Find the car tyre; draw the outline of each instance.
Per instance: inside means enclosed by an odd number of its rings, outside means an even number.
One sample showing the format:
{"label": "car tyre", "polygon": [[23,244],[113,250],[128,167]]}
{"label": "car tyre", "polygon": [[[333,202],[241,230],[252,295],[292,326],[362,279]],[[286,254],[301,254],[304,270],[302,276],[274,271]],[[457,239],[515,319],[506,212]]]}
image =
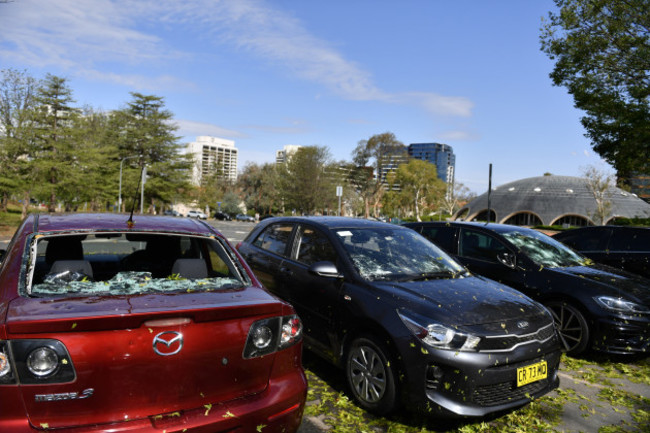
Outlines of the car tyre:
{"label": "car tyre", "polygon": [[385,346],[372,337],[363,336],[352,341],[347,352],[345,368],[346,377],[353,396],[362,407],[369,411],[381,414],[389,413],[396,408],[397,402],[396,376],[393,363],[390,362],[389,353]]}
{"label": "car tyre", "polygon": [[590,334],[589,326],[585,317],[581,311],[573,305],[564,301],[554,301],[546,304],[551,312],[557,329],[559,334],[561,344],[563,349],[568,355],[575,356],[584,352],[589,344]]}

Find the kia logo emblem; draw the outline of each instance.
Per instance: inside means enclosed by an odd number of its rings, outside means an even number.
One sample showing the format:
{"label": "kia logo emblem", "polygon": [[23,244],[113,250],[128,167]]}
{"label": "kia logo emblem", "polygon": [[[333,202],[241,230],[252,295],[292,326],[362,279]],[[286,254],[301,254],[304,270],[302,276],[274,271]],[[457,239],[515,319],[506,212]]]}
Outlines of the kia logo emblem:
{"label": "kia logo emblem", "polygon": [[156,335],[153,340],[153,349],[155,353],[161,356],[169,356],[174,355],[180,352],[183,346],[183,337],[181,333],[173,331],[165,331]]}
{"label": "kia logo emblem", "polygon": [[529,325],[530,324],[526,321],[519,321],[517,324],[518,328],[523,329],[527,328]]}

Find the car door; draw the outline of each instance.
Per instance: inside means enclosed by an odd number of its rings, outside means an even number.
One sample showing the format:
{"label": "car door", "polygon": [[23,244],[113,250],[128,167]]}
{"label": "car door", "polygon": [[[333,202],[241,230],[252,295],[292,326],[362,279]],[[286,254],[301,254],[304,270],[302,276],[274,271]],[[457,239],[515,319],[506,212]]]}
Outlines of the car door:
{"label": "car door", "polygon": [[460,229],[459,237],[457,258],[472,272],[516,288],[522,288],[524,279],[523,271],[516,266],[516,254],[506,243],[494,236],[488,233],[464,227]]}
{"label": "car door", "polygon": [[290,252],[290,241],[294,228],[295,223],[279,223],[270,225],[261,232],[252,242],[253,247],[242,251],[244,258],[254,271],[256,276],[264,286],[270,291],[286,301],[291,302],[290,295],[286,290],[287,286],[283,282],[285,275],[279,271],[283,262]]}
{"label": "car door", "polygon": [[331,336],[334,329],[335,318],[337,313],[341,283],[338,278],[318,276],[308,271],[312,265],[319,262],[327,262],[336,263],[338,257],[333,245],[324,232],[314,227],[301,223],[297,228],[293,241],[291,257],[283,262],[280,272],[284,273],[287,277],[282,282],[287,285],[284,290],[289,294],[290,301],[303,321],[308,344],[314,345],[325,352],[331,349]]}

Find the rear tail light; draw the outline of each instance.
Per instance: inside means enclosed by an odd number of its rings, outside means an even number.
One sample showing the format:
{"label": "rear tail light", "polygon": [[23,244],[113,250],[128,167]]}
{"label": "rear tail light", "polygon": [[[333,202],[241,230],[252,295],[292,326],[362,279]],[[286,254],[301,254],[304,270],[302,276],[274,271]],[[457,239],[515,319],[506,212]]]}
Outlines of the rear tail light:
{"label": "rear tail light", "polygon": [[253,323],[249,330],[246,344],[244,349],[243,358],[247,359],[264,356],[286,348],[292,346],[300,341],[302,337],[302,324],[297,315],[289,315],[291,316],[276,317],[259,320]]}
{"label": "rear tail light", "polygon": [[66,347],[60,341],[45,339],[25,339],[23,340],[0,341],[0,385],[20,383],[25,384],[46,384],[71,382],[75,380],[76,374]]}

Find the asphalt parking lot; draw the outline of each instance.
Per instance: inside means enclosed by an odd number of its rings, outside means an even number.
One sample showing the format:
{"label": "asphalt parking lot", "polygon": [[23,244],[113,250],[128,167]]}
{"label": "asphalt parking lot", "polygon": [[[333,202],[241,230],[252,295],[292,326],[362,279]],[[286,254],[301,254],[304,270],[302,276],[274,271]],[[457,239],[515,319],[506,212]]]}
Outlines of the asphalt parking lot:
{"label": "asphalt parking lot", "polygon": [[[573,433],[582,432],[650,432],[650,359],[609,359],[598,357],[583,359],[564,358],[560,374],[561,381],[560,388],[532,404],[516,411],[486,419],[461,421],[448,423],[404,413],[399,413],[389,418],[378,418],[361,411],[348,398],[342,372],[306,352],[305,365],[310,385],[307,406],[299,433],[330,432],[486,432],[508,431],[519,432],[547,431]],[[254,223],[214,221],[210,219],[210,224],[217,228],[234,246],[245,238],[253,227]],[[9,238],[0,238],[0,249],[6,248]]]}

